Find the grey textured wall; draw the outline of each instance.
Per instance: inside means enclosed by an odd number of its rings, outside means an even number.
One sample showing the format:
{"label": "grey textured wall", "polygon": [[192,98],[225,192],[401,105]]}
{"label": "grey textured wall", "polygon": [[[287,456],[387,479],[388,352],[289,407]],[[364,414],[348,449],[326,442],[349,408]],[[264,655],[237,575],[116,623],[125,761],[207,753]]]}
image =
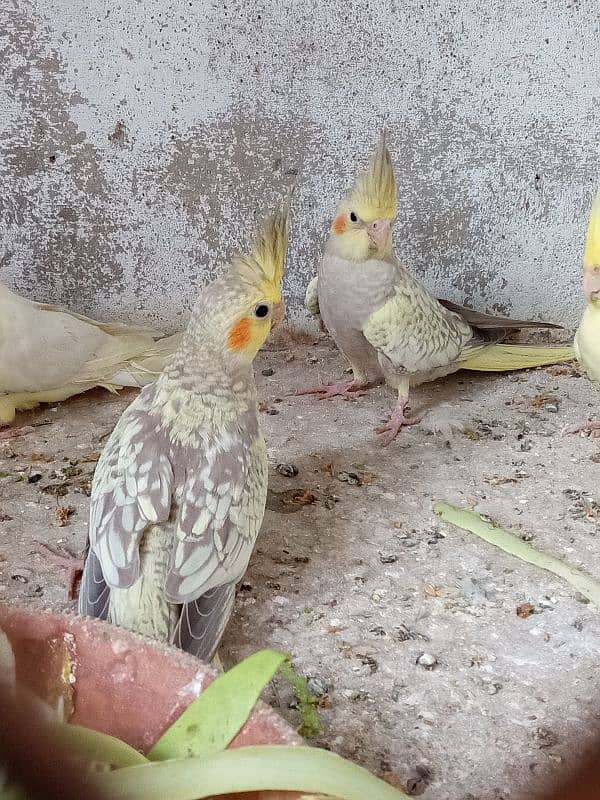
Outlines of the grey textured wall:
{"label": "grey textured wall", "polygon": [[192,0],[0,0],[0,175],[1,181],[0,278],[29,296],[68,303],[72,308],[113,318],[180,323],[201,284],[252,231],[256,215],[272,208],[298,173],[287,295],[299,315],[304,286],[314,267],[334,205],[375,144],[382,123],[388,125],[400,183],[400,213],[396,229],[397,251],[431,288],[483,308],[575,322],[581,306],[578,284],[586,218],[599,171],[600,44],[598,0],[408,0],[259,2]]}

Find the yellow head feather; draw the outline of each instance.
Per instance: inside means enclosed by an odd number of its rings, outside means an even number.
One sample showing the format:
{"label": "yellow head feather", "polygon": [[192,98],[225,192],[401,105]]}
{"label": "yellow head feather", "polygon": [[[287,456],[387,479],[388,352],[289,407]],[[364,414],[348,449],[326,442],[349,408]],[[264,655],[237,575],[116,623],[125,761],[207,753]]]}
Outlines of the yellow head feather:
{"label": "yellow head feather", "polygon": [[592,208],[588,228],[586,246],[584,256],[584,271],[592,271],[596,272],[600,271],[600,188],[598,188]]}
{"label": "yellow head feather", "polygon": [[288,243],[289,227],[289,202],[281,210],[266,219],[256,238],[249,256],[238,255],[234,257],[232,267],[243,282],[262,292],[266,298],[275,302],[279,302],[281,298],[281,287],[284,275]]}
{"label": "yellow head feather", "polygon": [[396,180],[391,156],[386,144],[385,132],[383,132],[378,146],[371,158],[368,169],[358,175],[351,190],[340,205],[340,210],[349,212],[354,211],[362,221],[368,223],[380,219],[395,219],[397,212],[397,191]]}

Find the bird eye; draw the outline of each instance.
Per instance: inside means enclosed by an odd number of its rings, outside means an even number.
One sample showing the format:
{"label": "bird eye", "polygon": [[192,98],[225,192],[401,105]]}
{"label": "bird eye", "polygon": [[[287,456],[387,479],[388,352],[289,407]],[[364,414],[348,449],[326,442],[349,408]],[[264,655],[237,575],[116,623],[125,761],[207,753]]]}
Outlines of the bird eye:
{"label": "bird eye", "polygon": [[355,212],[352,211],[350,214],[350,218],[351,222],[356,223],[358,220],[358,218]]}
{"label": "bird eye", "polygon": [[255,307],[254,313],[257,318],[265,318],[269,313],[270,309],[268,305],[264,304],[260,304]]}

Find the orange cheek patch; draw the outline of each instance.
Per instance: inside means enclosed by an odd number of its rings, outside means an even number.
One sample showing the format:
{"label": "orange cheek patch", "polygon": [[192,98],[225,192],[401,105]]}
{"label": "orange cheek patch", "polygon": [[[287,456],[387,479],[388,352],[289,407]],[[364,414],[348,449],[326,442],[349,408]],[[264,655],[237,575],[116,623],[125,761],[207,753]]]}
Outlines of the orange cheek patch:
{"label": "orange cheek patch", "polygon": [[251,338],[251,320],[248,318],[243,318],[230,330],[228,338],[229,347],[232,349],[241,349],[249,343]]}
{"label": "orange cheek patch", "polygon": [[332,227],[335,233],[339,235],[343,234],[346,230],[346,219],[344,215],[339,215],[334,221]]}

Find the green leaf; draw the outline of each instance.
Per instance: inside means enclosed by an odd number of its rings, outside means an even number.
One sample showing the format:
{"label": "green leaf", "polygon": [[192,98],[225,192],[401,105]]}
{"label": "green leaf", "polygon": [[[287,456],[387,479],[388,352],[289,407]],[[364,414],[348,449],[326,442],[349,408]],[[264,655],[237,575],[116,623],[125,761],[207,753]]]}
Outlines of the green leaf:
{"label": "green leaf", "polygon": [[281,666],[281,673],[286,680],[291,684],[294,689],[300,710],[302,721],[299,732],[304,738],[313,738],[319,736],[323,733],[323,728],[317,708],[318,704],[318,698],[309,690],[307,679],[296,671],[290,662],[286,661]]}
{"label": "green leaf", "polygon": [[330,752],[314,748],[289,746],[256,746],[230,749],[204,758],[180,759],[134,767],[94,776],[94,784],[112,800],[196,800],[230,793],[260,791],[295,791],[328,796],[342,800],[364,800],[371,797],[380,800],[407,800],[407,795],[372,775],[366,770]]}
{"label": "green leaf", "polygon": [[445,503],[436,503],[433,507],[434,512],[447,522],[473,533],[488,542],[514,556],[563,578],[598,607],[600,607],[600,582],[585,574],[569,563],[547,554],[535,548],[514,534],[493,522],[483,518],[480,514]]}
{"label": "green leaf", "polygon": [[58,723],[49,723],[48,731],[57,745],[88,761],[100,762],[118,769],[125,768],[148,763],[147,758],[142,754],[121,740],[106,734],[82,726]]}
{"label": "green leaf", "polygon": [[152,761],[199,756],[207,756],[225,749],[244,725],[262,692],[286,659],[287,655],[271,650],[263,650],[252,655],[215,680],[190,705],[179,718],[165,733],[148,753],[148,758]]}

